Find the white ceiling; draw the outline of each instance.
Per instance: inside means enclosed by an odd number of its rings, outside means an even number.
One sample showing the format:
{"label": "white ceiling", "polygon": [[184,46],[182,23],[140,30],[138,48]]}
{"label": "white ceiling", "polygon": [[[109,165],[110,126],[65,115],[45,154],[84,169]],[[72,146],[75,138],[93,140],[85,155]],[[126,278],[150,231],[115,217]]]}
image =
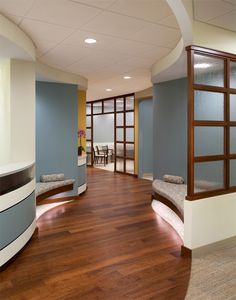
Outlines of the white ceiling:
{"label": "white ceiling", "polygon": [[194,16],[196,20],[217,26],[228,30],[235,31],[236,31],[236,0],[194,0]]}
{"label": "white ceiling", "polygon": [[[179,28],[175,18],[165,0],[0,0],[0,11],[24,30],[32,39],[37,47],[37,56],[39,60],[51,66],[87,77],[89,81],[88,100],[92,100],[141,90],[151,86],[150,75],[150,68],[153,63],[167,54],[175,47],[181,36]],[[88,37],[97,39],[97,45],[86,45],[83,40]],[[133,79],[127,80],[122,78],[126,75],[130,75]],[[113,92],[106,92],[105,88],[111,88]]]}

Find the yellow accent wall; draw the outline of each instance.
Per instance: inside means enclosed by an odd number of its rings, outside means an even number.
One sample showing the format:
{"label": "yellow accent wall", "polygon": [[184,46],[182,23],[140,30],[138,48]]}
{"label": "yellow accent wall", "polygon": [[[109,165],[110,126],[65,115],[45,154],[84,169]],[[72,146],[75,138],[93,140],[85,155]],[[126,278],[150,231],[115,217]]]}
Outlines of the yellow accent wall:
{"label": "yellow accent wall", "polygon": [[[86,91],[82,90],[79,90],[78,93],[78,129],[82,129],[86,131]],[[86,141],[85,138],[82,142],[82,146],[86,149]],[[79,144],[79,139],[78,141],[78,146]]]}

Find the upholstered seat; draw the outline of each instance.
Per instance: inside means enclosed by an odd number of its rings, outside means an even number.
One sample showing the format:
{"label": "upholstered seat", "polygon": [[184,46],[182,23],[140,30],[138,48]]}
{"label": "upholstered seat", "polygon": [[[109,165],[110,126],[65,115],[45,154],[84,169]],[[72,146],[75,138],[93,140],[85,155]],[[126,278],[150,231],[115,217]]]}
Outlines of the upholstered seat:
{"label": "upholstered seat", "polygon": [[[185,184],[178,184],[168,183],[161,180],[154,180],[152,185],[154,194],[160,195],[170,201],[178,210],[181,213],[182,217],[184,213],[184,200],[187,194],[187,185]],[[158,200],[160,199],[155,199]]]}
{"label": "upholstered seat", "polygon": [[74,179],[67,179],[67,180],[51,182],[40,182],[36,183],[36,197],[52,190],[62,187],[70,185],[73,185],[75,181]]}

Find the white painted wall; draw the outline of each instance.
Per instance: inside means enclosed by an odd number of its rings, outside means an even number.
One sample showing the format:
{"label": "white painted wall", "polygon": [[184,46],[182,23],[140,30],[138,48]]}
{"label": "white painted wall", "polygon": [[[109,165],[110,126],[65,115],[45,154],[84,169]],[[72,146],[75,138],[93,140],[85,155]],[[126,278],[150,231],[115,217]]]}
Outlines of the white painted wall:
{"label": "white painted wall", "polygon": [[10,114],[11,116],[10,120],[11,124],[11,162],[28,161],[35,161],[35,66],[33,62],[28,62],[21,60],[11,60],[11,110]]}
{"label": "white painted wall", "polygon": [[10,161],[10,59],[2,59],[0,62],[0,166],[6,164]]}
{"label": "white painted wall", "polygon": [[194,201],[189,201],[185,200],[184,205],[184,244],[188,249],[193,249],[217,242],[231,237],[236,236],[236,193],[232,193],[219,196],[202,199]]}

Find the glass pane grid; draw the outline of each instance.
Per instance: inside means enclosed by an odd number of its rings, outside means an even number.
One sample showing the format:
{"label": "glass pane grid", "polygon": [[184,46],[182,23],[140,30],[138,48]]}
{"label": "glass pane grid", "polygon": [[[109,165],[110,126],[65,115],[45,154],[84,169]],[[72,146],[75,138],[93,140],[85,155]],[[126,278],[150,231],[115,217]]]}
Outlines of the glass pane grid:
{"label": "glass pane grid", "polygon": [[216,86],[220,87],[224,87],[225,83],[224,80],[224,60],[225,59],[196,53],[194,55],[194,83],[204,85]]}

